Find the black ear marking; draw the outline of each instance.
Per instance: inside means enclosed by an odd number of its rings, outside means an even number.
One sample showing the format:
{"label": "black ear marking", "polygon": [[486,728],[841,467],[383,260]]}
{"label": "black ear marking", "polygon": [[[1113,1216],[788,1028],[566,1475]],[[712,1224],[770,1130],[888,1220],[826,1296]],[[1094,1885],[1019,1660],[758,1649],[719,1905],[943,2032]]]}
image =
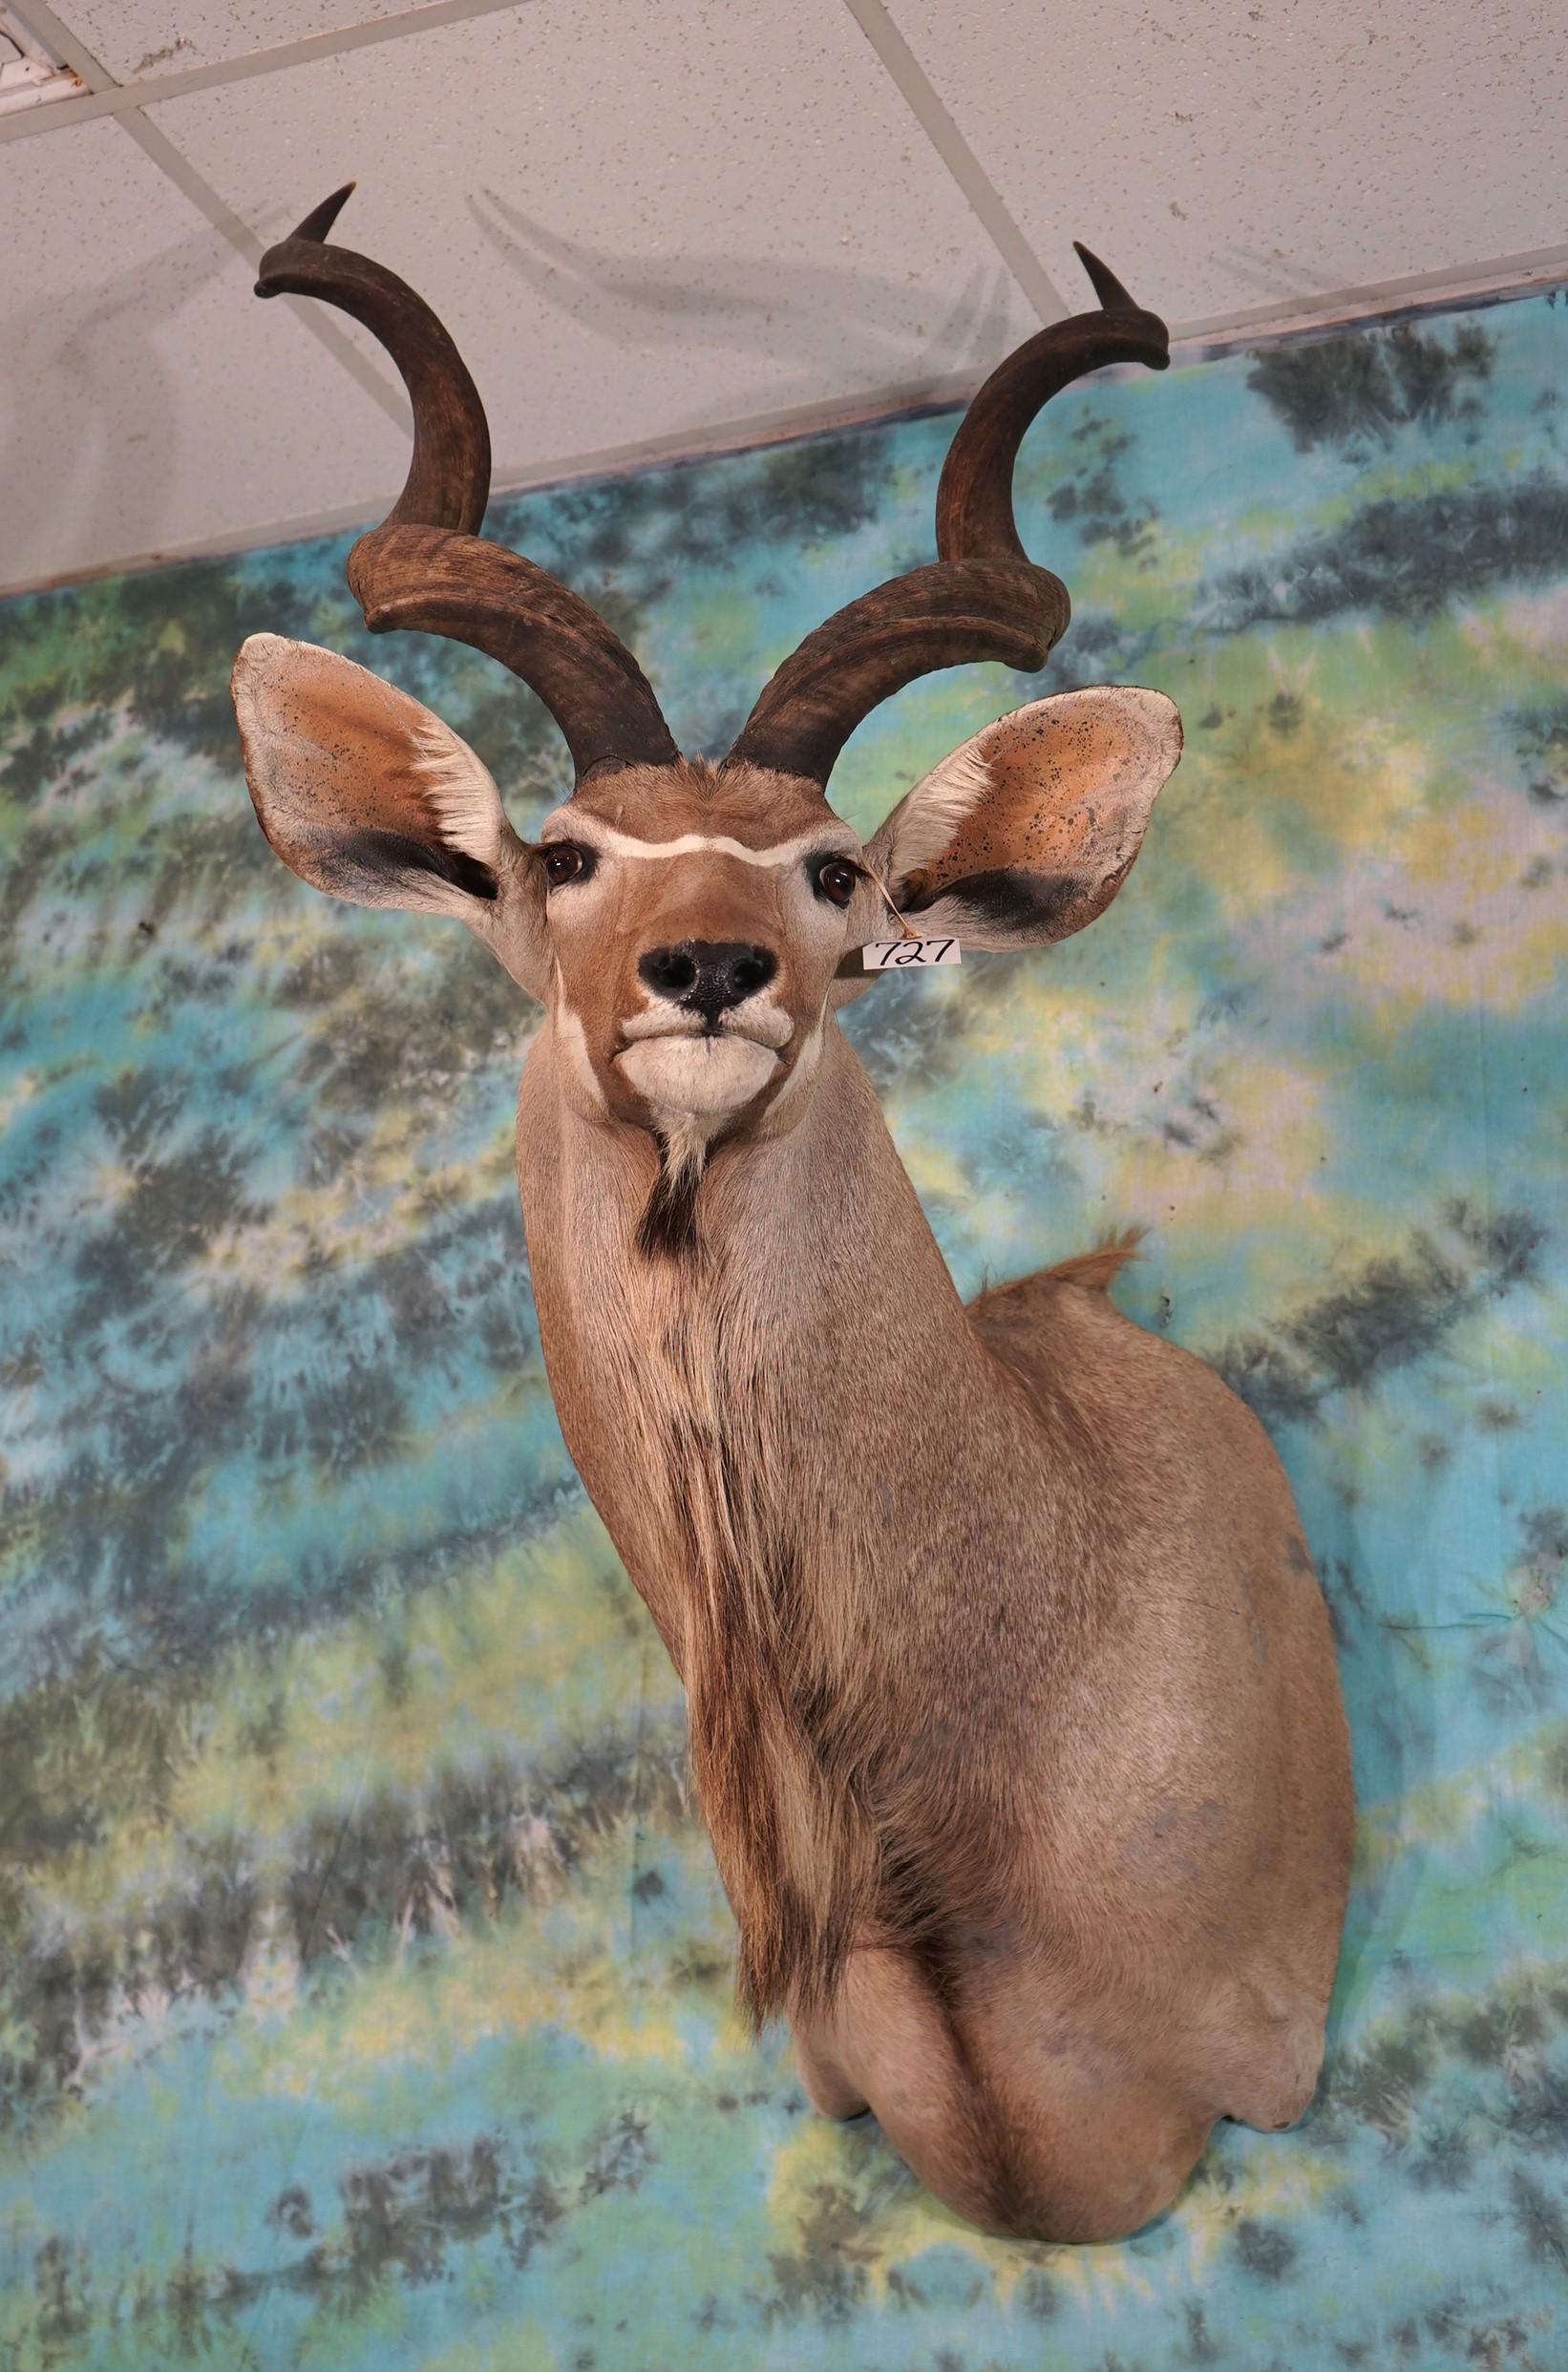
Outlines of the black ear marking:
{"label": "black ear marking", "polygon": [[426,873],[481,900],[494,901],[498,894],[498,880],[492,867],[468,853],[439,841],[429,841],[386,829],[363,828],[335,837],[333,870],[383,878]]}
{"label": "black ear marking", "polygon": [[1019,868],[999,868],[970,875],[934,888],[904,907],[905,914],[916,915],[939,902],[960,904],[975,922],[1008,930],[1037,932],[1066,923],[1083,901],[1088,884],[1077,876],[1034,874]]}

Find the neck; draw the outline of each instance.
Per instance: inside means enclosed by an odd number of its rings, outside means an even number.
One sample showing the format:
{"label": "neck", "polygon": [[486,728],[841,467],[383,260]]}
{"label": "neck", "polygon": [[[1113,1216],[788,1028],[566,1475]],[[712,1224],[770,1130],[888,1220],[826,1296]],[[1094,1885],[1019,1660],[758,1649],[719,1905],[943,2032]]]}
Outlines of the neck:
{"label": "neck", "polygon": [[742,1993],[756,2013],[810,2000],[815,1978],[829,1983],[869,1896],[876,1854],[858,1775],[868,1739],[869,1644],[883,1641],[882,1598],[918,1588],[901,1543],[922,1538],[933,1437],[953,1453],[997,1378],[965,1316],[857,1057],[830,1024],[819,1076],[796,1125],[771,1140],[718,1148],[678,1214],[646,1134],[579,1117],[562,1093],[547,1035],[531,1057],[519,1112],[519,1165],[541,1341],[569,1450],[687,1684],[698,1788],[742,1936]]}
{"label": "neck", "polygon": [[[887,1491],[926,1451],[910,1436],[952,1376],[972,1390],[985,1361],[858,1057],[830,1023],[816,1084],[795,1126],[773,1137],[715,1147],[699,1173],[674,1183],[647,1133],[583,1116],[562,1092],[551,1032],[543,1032],[529,1060],[519,1108],[518,1165],[543,1347],[572,1455],[636,1570],[640,1507],[656,1476],[616,1482],[646,1410],[663,1407],[660,1369],[671,1359],[701,1359],[712,1379],[715,1439],[771,1430],[781,1454],[761,1478],[769,1497],[796,1528],[813,1514],[799,1504],[804,1475],[819,1481],[840,1507],[876,1475]],[[626,1390],[634,1376],[652,1391],[648,1402]]]}

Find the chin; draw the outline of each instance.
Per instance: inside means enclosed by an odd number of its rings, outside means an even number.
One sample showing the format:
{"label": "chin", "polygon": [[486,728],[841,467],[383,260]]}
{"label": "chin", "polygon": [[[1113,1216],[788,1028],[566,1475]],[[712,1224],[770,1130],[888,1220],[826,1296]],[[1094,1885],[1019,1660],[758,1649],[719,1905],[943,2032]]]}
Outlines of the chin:
{"label": "chin", "polygon": [[768,1048],[740,1037],[675,1036],[642,1040],[617,1056],[618,1070],[637,1093],[657,1111],[701,1120],[716,1120],[743,1109],[777,1076],[779,1057]]}

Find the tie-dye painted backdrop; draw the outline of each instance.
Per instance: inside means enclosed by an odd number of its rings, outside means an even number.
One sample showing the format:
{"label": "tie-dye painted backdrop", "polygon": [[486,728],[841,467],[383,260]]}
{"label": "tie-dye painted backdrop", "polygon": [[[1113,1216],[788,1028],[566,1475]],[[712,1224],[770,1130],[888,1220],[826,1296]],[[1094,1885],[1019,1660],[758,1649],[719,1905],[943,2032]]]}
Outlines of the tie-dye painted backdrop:
{"label": "tie-dye painted backdrop", "polygon": [[[1357,1886],[1320,2103],[1282,2139],[1224,2128],[1176,2212],[1131,2244],[1073,2253],[985,2242],[929,2205],[877,2137],[809,2115],[780,2039],[752,2047],[730,2011],[731,1926],[685,1793],[679,1692],[562,1452],[541,1371],[510,1168],[510,1111],[529,1011],[456,924],[332,907],[280,868],[256,832],[239,772],[224,679],[243,632],[262,626],[328,642],[399,676],[477,742],[525,829],[562,780],[543,712],[488,663],[438,644],[370,644],[348,604],[337,541],[146,574],[0,609],[5,1544],[0,1723],[0,2368],[307,2367],[333,2372],[1176,2372],[1176,2367],[1560,2367],[1568,2359],[1568,1514],[1563,953],[1568,952],[1568,460],[1562,443],[1568,311],[1539,298],[1098,384],[1061,400],[1025,455],[1025,532],[1072,584],[1077,621],[1047,681],[1141,680],[1180,701],[1189,744],[1125,894],[1101,923],[1050,955],[879,985],[852,1023],[934,1223],[965,1287],[1076,1251],[1124,1220],[1153,1231],[1123,1303],[1217,1360],[1275,1430],[1336,1611],[1362,1800]],[[769,664],[838,600],[926,555],[945,419],[927,418],[500,504],[492,524],[593,594],[643,653],[687,746],[721,748]],[[837,790],[863,829],[946,747],[1028,688],[980,669],[917,688],[857,736]]]}

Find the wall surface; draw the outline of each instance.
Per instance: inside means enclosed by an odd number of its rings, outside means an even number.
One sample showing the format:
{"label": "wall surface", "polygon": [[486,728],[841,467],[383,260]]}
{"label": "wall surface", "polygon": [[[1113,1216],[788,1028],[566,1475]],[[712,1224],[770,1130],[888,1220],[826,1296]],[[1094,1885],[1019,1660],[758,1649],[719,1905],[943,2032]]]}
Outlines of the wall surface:
{"label": "wall surface", "polygon": [[[531,1014],[479,948],[445,921],[333,908],[279,867],[256,832],[239,771],[224,678],[241,635],[263,626],[332,644],[398,675],[477,742],[525,830],[562,781],[546,719],[490,664],[439,644],[370,645],[350,607],[335,542],[129,578],[0,608],[0,1243],[6,1520],[0,1587],[0,2368],[331,2367],[331,2372],[1083,2372],[1560,2365],[1568,2349],[1568,1470],[1563,953],[1568,952],[1568,459],[1561,447],[1568,311],[1539,299],[1098,385],[1061,399],[1025,454],[1025,535],[1068,576],[1078,614],[1047,681],[1141,680],[1179,700],[1189,743],[1125,893],[1099,924],[1049,955],[878,985],[852,1020],[931,1218],[964,1289],[1083,1248],[1114,1222],[1151,1229],[1123,1305],[1217,1361],[1266,1419],[1289,1466],[1336,1615],[1362,1799],[1357,1881],[1321,2099],[1284,2137],[1222,2128],[1177,2210],[1131,2244],[1070,2253],[985,2242],[929,2204],[878,2137],[807,2113],[782,2040],[749,2043],[730,2008],[731,1924],[685,1793],[680,1693],[562,1451],[542,1376],[510,1168],[510,1105]],[[946,421],[932,418],[505,504],[494,525],[597,597],[639,647],[688,746],[722,747],[768,666],[836,601],[925,554]],[[977,669],[917,688],[856,737],[837,788],[857,826],[1022,688]]]}

